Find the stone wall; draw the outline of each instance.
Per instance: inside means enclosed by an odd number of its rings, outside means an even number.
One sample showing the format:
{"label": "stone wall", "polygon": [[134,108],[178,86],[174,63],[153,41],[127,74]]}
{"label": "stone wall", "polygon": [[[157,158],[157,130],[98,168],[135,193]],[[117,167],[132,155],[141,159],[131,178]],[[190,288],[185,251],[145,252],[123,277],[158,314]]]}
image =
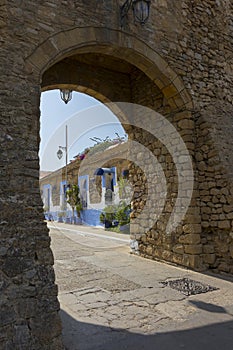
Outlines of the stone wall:
{"label": "stone wall", "polygon": [[[195,178],[191,205],[183,222],[169,236],[164,231],[164,225],[171,211],[170,204],[177,187],[174,164],[167,149],[143,130],[129,129],[133,140],[144,140],[144,146],[157,155],[168,178],[168,197],[163,214],[158,222],[149,232],[144,232],[144,221],[138,222],[140,254],[153,258],[160,258],[194,268],[211,268],[215,270],[233,273],[232,202],[232,124],[232,2],[228,0],[185,0],[177,1],[159,0],[152,3],[149,21],[143,26],[134,22],[130,10],[124,28],[120,27],[119,6],[123,1],[112,0],[68,1],[29,1],[3,0],[0,6],[0,89],[1,119],[0,138],[1,142],[0,163],[1,174],[0,181],[1,242],[0,255],[1,328],[0,347],[4,349],[62,349],[60,321],[58,315],[57,287],[54,282],[53,261],[47,227],[43,222],[43,211],[39,188],[39,108],[41,87],[45,90],[53,87],[66,86],[87,92],[104,102],[115,101],[116,83],[112,84],[110,75],[124,87],[125,101],[143,104],[163,114],[174,126],[183,139],[192,158]],[[61,80],[54,64],[63,65],[69,57],[81,63],[83,55],[100,54],[100,61],[83,63],[92,66],[92,70],[86,66],[87,70],[93,72],[101,68],[103,73],[100,79],[97,73],[94,86],[91,73],[80,80]],[[133,174],[138,196],[133,205],[140,207],[145,198],[146,188],[142,192],[141,183],[146,180],[136,167]],[[56,73],[52,75],[53,83],[46,82],[49,70]],[[122,95],[118,89],[117,100]]]}
{"label": "stone wall", "polygon": [[229,34],[232,29],[232,23],[229,19],[232,15],[232,5],[229,1],[224,2],[224,7],[222,11],[220,2],[204,2],[192,7],[192,16],[189,12],[190,26],[198,22],[199,27],[192,30],[192,38],[189,42],[189,56],[193,57],[191,69],[194,83],[190,86],[195,104],[195,118],[197,134],[197,144],[195,158],[197,163],[202,227],[203,260],[206,265],[220,271],[233,272],[232,265],[232,182],[232,163],[229,156],[232,152],[232,141],[230,136],[232,132],[232,62],[232,52],[231,48],[232,44]]}
{"label": "stone wall", "polygon": [[[139,221],[137,220],[131,224],[131,230],[132,238],[136,238],[139,243],[139,253],[145,257],[161,259],[185,266],[201,270],[205,268],[201,255],[202,251],[201,236],[201,221],[200,210],[197,203],[198,193],[197,177],[194,181],[194,188],[189,208],[184,220],[169,235],[166,231],[169,220],[174,209],[176,199],[178,195],[179,182],[177,170],[175,162],[166,146],[154,137],[154,129],[159,127],[155,114],[154,127],[152,119],[150,127],[151,134],[143,128],[145,121],[142,116],[140,121],[136,124],[142,125],[142,128],[132,128],[129,131],[130,138],[141,143],[154,154],[162,168],[166,178],[166,185],[167,195],[162,212],[157,221],[153,220],[149,213],[143,213]],[[147,106],[165,116],[170,123],[174,126],[184,141],[190,156],[194,160],[196,138],[194,119],[189,111],[180,112],[173,109],[169,105],[166,99],[154,84],[145,76],[141,74],[140,76],[134,76],[132,84],[133,98],[134,103]],[[136,218],[144,208],[145,204],[148,199],[148,184],[142,170],[138,167],[132,164],[131,169],[131,178],[135,184],[135,190],[133,202],[133,210],[132,219]],[[164,191],[161,181],[155,174],[151,173],[151,176],[155,190],[155,202],[160,197],[160,193]],[[137,152],[137,149],[131,149],[133,159],[138,160],[145,157],[144,153]],[[150,168],[150,158],[145,161],[146,167]],[[196,165],[193,160],[193,169]]]}

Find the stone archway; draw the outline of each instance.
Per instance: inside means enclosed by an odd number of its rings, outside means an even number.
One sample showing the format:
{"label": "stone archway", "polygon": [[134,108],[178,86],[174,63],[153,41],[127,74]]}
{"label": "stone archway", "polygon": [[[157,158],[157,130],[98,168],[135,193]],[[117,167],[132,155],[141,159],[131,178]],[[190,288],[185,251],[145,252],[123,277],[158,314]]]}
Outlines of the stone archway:
{"label": "stone archway", "polygon": [[[70,37],[70,32],[59,34],[41,45],[28,59],[27,63],[28,69],[35,69],[39,76],[43,72],[42,89],[49,89],[59,87],[68,87],[72,89],[89,93],[103,102],[108,101],[122,101],[145,105],[163,114],[184,133],[186,128],[188,134],[195,132],[192,120],[188,121],[191,117],[192,102],[181,80],[158,54],[143,43],[131,36],[114,31],[109,31],[107,35],[105,30],[98,28],[85,28],[86,38],[86,46],[83,42],[83,28],[77,28],[71,35],[75,37],[76,46],[72,42],[70,47],[64,37]],[[170,203],[166,203],[169,210],[165,210],[164,217],[157,227],[150,232],[147,239],[145,235],[142,242],[140,234],[140,248],[141,254],[152,257],[159,258],[196,268],[201,268],[201,263],[197,254],[200,250],[200,218],[194,197],[193,198],[186,226],[180,227],[173,237],[166,235],[166,224],[171,214],[172,200],[170,192]],[[49,45],[54,45],[56,42],[56,50],[52,59],[45,55]],[[147,139],[145,146],[150,148],[151,141],[150,136],[140,132],[139,140],[142,136]],[[132,235],[137,239],[141,227],[137,225],[132,228]],[[169,179],[170,185],[175,187],[175,172],[175,168]],[[183,246],[179,241],[179,237],[183,234],[191,234],[184,238]],[[184,244],[188,241],[188,254],[184,254]],[[140,211],[145,204],[139,204],[137,199],[136,208]],[[169,152],[165,148],[160,152],[169,156]],[[147,188],[143,188],[139,197],[142,198]],[[162,149],[163,146],[159,143],[153,147]],[[193,152],[193,144],[189,144],[190,152]],[[42,60],[37,59],[44,52]],[[134,131],[131,130],[133,139],[135,139]],[[144,86],[144,90],[140,92],[140,86]],[[164,161],[164,169],[169,173]],[[148,241],[153,241],[153,249],[151,245]],[[137,176],[141,177],[140,170]],[[153,98],[149,97],[152,92]],[[162,153],[159,158],[163,158]],[[159,237],[157,231],[160,231]],[[163,239],[165,243],[161,244]]]}
{"label": "stone archway", "polygon": [[[42,90],[62,86],[89,93],[103,102],[107,101],[122,101],[131,102],[148,106],[153,109],[158,110],[180,129],[185,139],[187,133],[187,146],[192,155],[193,153],[194,143],[189,141],[194,137],[194,125],[191,117],[192,101],[181,80],[177,75],[161,57],[147,45],[131,35],[113,30],[106,30],[102,28],[86,27],[60,32],[47,40],[35,50],[33,54],[27,58],[26,63],[27,70],[34,73],[38,80],[43,76],[42,82]],[[147,256],[160,258],[195,268],[201,268],[201,261],[198,256],[201,251],[200,238],[200,222],[199,211],[196,204],[196,193],[191,204],[186,224],[179,228],[178,237],[165,236],[165,244],[161,245],[162,237],[157,235],[158,229],[163,236],[165,232],[165,223],[171,213],[171,208],[166,212],[163,220],[156,229],[149,234],[149,240],[153,242],[153,250],[146,239],[144,243],[140,241],[142,254]],[[114,89],[109,88],[109,80],[119,87],[119,93]],[[179,238],[183,233],[186,235],[182,242],[179,242]],[[140,86],[144,86],[143,94],[138,93]],[[175,177],[174,173],[170,178],[171,187],[173,182]],[[133,91],[132,84],[133,80],[138,81]],[[154,102],[149,96],[150,92],[156,97]],[[118,71],[110,68],[115,65],[120,67]],[[102,63],[98,64],[96,57],[100,57]],[[188,246],[186,255],[184,246],[187,242]],[[141,229],[137,226],[135,234]],[[169,152],[163,150],[169,157]],[[104,77],[100,83],[100,76]],[[171,202],[166,207],[172,206]],[[162,145],[156,145],[159,149]]]}

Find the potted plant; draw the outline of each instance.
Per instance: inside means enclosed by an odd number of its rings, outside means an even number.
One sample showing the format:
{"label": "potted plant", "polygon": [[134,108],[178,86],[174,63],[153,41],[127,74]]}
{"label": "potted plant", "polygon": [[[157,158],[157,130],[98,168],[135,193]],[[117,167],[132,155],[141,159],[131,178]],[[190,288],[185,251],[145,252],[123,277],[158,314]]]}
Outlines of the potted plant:
{"label": "potted plant", "polygon": [[63,218],[65,215],[66,214],[62,211],[60,212],[58,212],[58,222],[62,223],[63,222]]}
{"label": "potted plant", "polygon": [[100,222],[102,222],[105,226],[105,228],[109,228],[112,227],[112,222],[116,220],[116,206],[112,205],[108,205],[110,206],[105,207],[100,215]]}

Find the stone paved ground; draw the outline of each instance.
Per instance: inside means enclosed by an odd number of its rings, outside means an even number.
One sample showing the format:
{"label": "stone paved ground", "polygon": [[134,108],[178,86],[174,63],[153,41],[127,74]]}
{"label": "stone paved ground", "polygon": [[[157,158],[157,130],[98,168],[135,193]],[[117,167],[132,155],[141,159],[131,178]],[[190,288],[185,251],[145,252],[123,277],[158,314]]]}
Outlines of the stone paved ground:
{"label": "stone paved ground", "polygon": [[[109,235],[102,230],[82,227],[75,228],[80,232],[74,233],[74,226],[56,224],[50,231],[52,239],[52,247],[55,257],[56,280],[59,287],[59,298],[61,305],[61,314],[63,325],[63,338],[66,349],[70,350],[149,349],[163,350],[190,349],[232,349],[233,337],[233,304],[232,281],[209,275],[201,274],[158,262],[147,260],[137,256],[129,254],[128,238],[121,235],[112,234],[113,239],[105,239],[101,236]],[[220,289],[215,291],[188,297],[169,287],[164,287],[160,282],[184,277],[188,277]],[[91,230],[95,236],[88,235]]]}

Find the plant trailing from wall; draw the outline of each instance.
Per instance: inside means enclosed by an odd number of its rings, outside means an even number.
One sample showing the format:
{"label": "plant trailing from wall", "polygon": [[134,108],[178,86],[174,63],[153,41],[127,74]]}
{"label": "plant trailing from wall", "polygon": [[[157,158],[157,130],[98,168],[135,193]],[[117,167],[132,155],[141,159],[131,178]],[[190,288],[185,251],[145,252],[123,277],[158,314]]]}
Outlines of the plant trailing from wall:
{"label": "plant trailing from wall", "polygon": [[126,200],[132,197],[132,189],[130,183],[128,179],[123,177],[120,177],[118,180],[119,195],[120,199]]}

